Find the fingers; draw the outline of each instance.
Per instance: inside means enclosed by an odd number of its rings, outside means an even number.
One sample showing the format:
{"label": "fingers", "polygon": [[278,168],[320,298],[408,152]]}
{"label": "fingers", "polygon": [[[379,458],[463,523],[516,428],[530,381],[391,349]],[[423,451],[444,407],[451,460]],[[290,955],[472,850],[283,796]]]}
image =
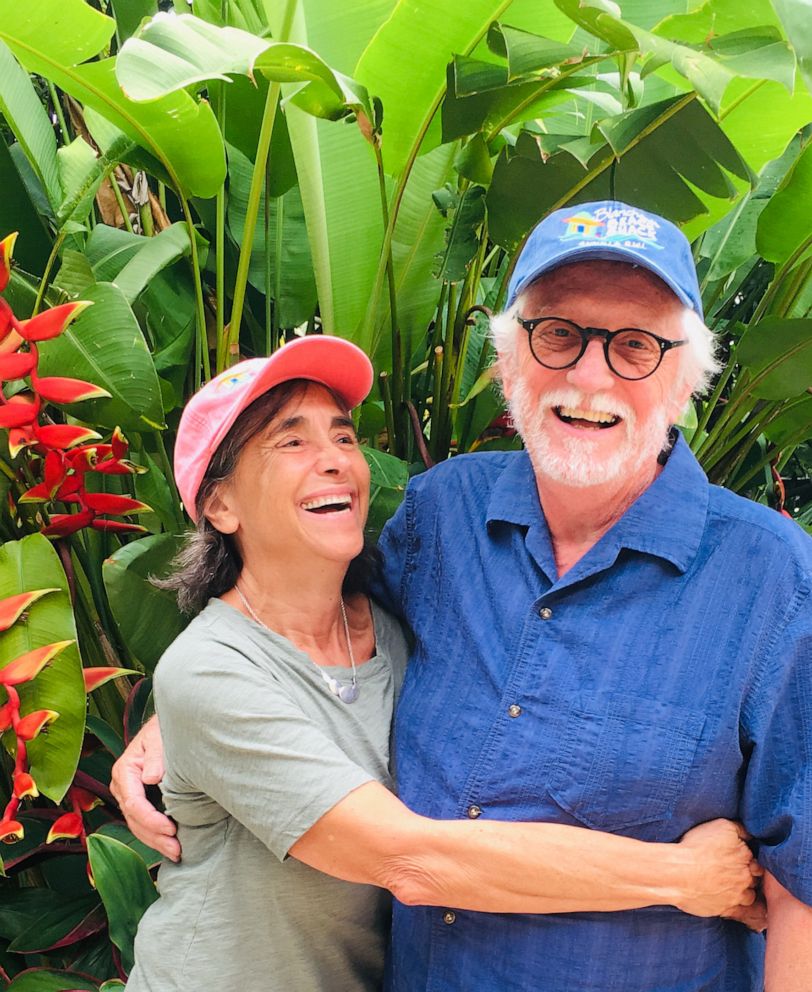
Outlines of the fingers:
{"label": "fingers", "polygon": [[144,796],[125,799],[120,805],[131,832],[141,841],[173,861],[180,861],[180,845],[176,837],[176,827],[172,820],[156,809]]}
{"label": "fingers", "polygon": [[737,906],[722,914],[724,917],[735,920],[742,923],[757,932],[762,932],[767,927],[767,908],[764,899],[760,898],[748,906]]}
{"label": "fingers", "polygon": [[764,869],[757,860],[751,859],[749,867],[750,872],[752,876],[757,877],[762,877],[764,874]]}

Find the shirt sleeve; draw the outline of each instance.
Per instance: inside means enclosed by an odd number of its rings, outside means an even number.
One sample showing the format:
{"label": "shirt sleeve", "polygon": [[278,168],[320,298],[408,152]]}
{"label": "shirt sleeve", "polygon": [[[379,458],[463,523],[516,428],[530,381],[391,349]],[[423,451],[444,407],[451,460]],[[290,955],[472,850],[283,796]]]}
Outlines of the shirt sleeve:
{"label": "shirt sleeve", "polygon": [[189,803],[183,799],[208,797],[247,828],[282,861],[293,844],[329,810],[359,786],[375,777],[352,761],[273,679],[269,673],[232,647],[210,643],[193,659],[165,658],[156,670],[155,695],[164,743],[166,768],[165,795],[170,812],[174,789],[183,808],[205,810],[212,823],[211,803]]}
{"label": "shirt sleeve", "polygon": [[746,701],[742,716],[745,733],[751,750],[742,796],[741,820],[758,843],[758,861],[799,900],[812,905],[812,599],[807,588],[804,595],[795,592],[802,601],[795,615],[785,626],[767,653],[767,662]]}

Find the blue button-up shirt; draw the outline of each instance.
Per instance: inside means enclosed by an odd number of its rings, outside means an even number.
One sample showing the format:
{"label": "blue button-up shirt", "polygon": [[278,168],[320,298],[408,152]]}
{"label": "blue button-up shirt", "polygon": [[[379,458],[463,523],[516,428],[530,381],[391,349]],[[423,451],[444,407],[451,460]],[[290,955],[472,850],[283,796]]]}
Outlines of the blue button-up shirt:
{"label": "blue button-up shirt", "polygon": [[[675,841],[693,825],[718,817],[740,818],[759,843],[759,860],[797,897],[812,904],[812,539],[775,512],[711,485],[681,439],[661,474],[609,532],[560,579],[527,454],[493,453],[458,457],[413,480],[402,506],[382,536],[388,604],[410,624],[416,641],[396,717],[396,762],[400,796],[413,810],[432,817],[546,821],[585,826],[651,841]],[[499,915],[396,905],[388,984],[391,992],[462,989],[555,992],[752,992],[762,989],[764,938],[731,921],[695,918],[668,907],[611,913]]]}

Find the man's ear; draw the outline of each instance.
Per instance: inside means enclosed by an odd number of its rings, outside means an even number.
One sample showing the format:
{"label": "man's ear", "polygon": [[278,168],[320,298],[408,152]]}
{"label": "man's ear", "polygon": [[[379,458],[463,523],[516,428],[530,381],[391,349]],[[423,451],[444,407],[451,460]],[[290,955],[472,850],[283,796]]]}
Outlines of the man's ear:
{"label": "man's ear", "polygon": [[226,482],[218,484],[207,500],[203,508],[203,515],[218,532],[225,534],[232,534],[236,532],[239,526],[239,518],[233,505],[231,487]]}

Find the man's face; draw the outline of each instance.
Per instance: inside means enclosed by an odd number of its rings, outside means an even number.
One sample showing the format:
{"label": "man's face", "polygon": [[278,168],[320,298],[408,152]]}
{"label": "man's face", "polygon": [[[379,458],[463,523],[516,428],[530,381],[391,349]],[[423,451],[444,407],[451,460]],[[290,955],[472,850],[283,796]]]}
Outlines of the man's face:
{"label": "man's face", "polygon": [[[656,371],[644,380],[622,380],[607,367],[602,341],[592,338],[580,360],[572,368],[556,370],[543,367],[532,357],[527,333],[520,327],[516,361],[502,364],[503,382],[514,422],[525,443],[537,475],[578,488],[624,479],[633,484],[636,478],[651,475],[671,424],[677,419],[690,394],[690,387],[681,381],[679,350],[668,351]],[[540,278],[525,291],[517,306],[521,317],[560,316],[585,326],[615,329],[630,327],[648,330],[666,339],[683,339],[681,317],[684,307],[664,284],[652,274],[622,262],[589,261],[562,267]]]}

